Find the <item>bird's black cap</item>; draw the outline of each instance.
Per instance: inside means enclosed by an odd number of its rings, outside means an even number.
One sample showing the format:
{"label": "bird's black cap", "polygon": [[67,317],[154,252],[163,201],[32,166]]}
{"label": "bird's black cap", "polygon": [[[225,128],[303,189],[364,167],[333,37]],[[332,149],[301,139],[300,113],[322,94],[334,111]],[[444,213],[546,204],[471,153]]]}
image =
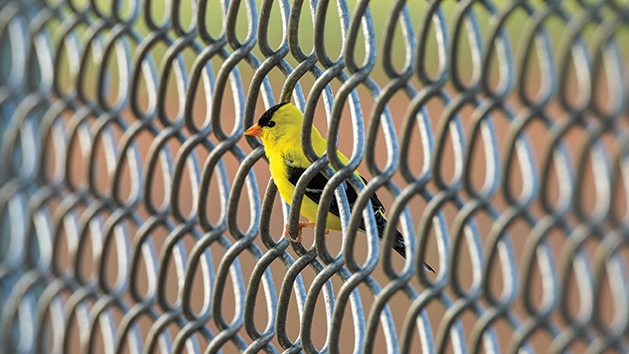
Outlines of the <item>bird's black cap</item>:
{"label": "bird's black cap", "polygon": [[285,104],[290,103],[288,102],[283,102],[271,107],[265,112],[263,114],[260,118],[258,122],[259,127],[260,126],[266,126],[267,124],[271,119],[274,113]]}

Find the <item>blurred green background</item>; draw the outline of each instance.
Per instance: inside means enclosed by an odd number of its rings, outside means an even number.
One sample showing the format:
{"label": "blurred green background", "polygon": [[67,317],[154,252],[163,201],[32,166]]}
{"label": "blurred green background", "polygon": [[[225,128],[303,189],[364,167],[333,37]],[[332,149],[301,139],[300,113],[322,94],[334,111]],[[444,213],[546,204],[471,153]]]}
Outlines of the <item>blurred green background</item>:
{"label": "blurred green background", "polygon": [[[138,7],[139,13],[133,22],[133,28],[141,39],[145,39],[150,33],[143,11],[145,4],[150,6],[150,18],[161,26],[170,21],[175,12],[171,2],[166,0],[148,0],[144,2],[120,2],[121,12],[124,18],[128,19],[134,8]],[[370,7],[377,43],[377,51],[378,59],[371,75],[381,86],[386,83],[381,61],[383,37],[394,1],[371,1]],[[343,43],[340,34],[340,23],[335,1],[330,1],[328,5],[327,18],[325,26],[325,43],[327,52],[332,59],[338,58],[341,54]],[[510,39],[511,51],[515,55],[522,49],[520,40],[533,20],[525,11],[520,8],[509,16],[504,26]],[[313,23],[308,2],[305,2],[302,9],[299,31],[299,41],[302,48],[308,55],[313,49]],[[205,17],[209,33],[216,37],[221,35],[224,23],[222,6],[219,0],[209,0]],[[197,3],[192,0],[182,0],[177,2],[180,22],[185,30],[192,30],[196,24]],[[269,31],[269,42],[273,48],[277,48],[281,43],[284,36],[278,2],[273,2]],[[566,32],[567,23],[558,16],[551,16],[544,22],[553,44],[556,49]],[[472,52],[469,48],[470,42],[467,36],[458,43],[461,48],[459,62],[464,79],[469,80],[472,74]],[[401,26],[398,23],[394,37],[393,60],[396,68],[401,69],[405,63],[406,49]],[[416,36],[429,4],[425,1],[408,1],[407,6]],[[490,27],[493,23],[489,12],[481,4],[475,4],[473,8],[482,39],[486,41]],[[430,72],[436,73],[439,65],[438,44],[434,34],[434,24],[429,37],[426,62]],[[237,37],[241,42],[245,40],[249,31],[247,1],[240,1],[236,30]],[[441,5],[451,39],[459,3],[452,1],[444,1]],[[568,0],[561,3],[562,11],[576,19],[585,15],[579,3],[575,0]],[[167,44],[158,44],[150,50],[158,69],[168,48]],[[113,5],[112,0],[93,0],[95,5],[104,16],[109,16]],[[189,69],[198,54],[195,50],[185,49],[181,55]],[[594,23],[585,27],[582,33],[587,42],[592,43],[597,27]],[[356,49],[356,62],[361,63],[365,56],[365,50],[361,41],[364,37],[361,31]],[[495,11],[501,12],[513,2],[504,0],[494,1]],[[71,1],[77,9],[84,9],[90,6],[90,0],[75,0]],[[113,77],[118,76],[118,65],[110,58],[108,66]],[[608,6],[601,11],[606,19],[612,20],[617,16]],[[77,25],[76,30],[77,38],[83,38],[88,28],[84,25]],[[59,35],[60,22],[54,21],[49,24],[51,33]],[[619,42],[629,43],[629,31],[621,30]],[[544,1],[528,2],[539,10],[547,7]],[[348,0],[349,14],[353,14],[357,0]],[[71,67],[69,56],[62,56],[63,63],[61,67]],[[61,6],[61,12],[68,16],[72,13],[67,6]],[[297,63],[290,54],[285,59],[294,67]],[[256,45],[253,52],[260,60],[264,59]],[[253,11],[258,14],[262,1],[257,0]],[[174,40],[180,37],[170,28],[169,37]],[[616,1],[620,6],[628,4],[629,0]],[[138,46],[130,41],[131,54]],[[629,50],[622,48],[624,57],[629,57]],[[197,36],[196,40],[200,46],[206,45]],[[248,76],[245,72],[242,79],[247,83]],[[117,81],[114,77],[111,83],[117,87]],[[103,30],[103,40],[109,30]],[[218,71],[218,66],[214,66],[214,72]],[[174,80],[171,80],[170,85],[174,85]],[[234,50],[227,46],[229,52]]]}

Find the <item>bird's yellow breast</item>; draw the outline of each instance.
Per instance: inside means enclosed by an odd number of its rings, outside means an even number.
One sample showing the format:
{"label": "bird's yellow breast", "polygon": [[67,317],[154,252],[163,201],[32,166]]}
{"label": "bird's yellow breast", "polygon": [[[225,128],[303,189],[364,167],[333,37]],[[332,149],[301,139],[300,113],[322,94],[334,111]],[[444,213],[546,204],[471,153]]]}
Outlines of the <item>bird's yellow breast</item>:
{"label": "bird's yellow breast", "polygon": [[[269,158],[270,171],[273,179],[283,200],[292,206],[292,200],[295,190],[295,186],[290,182],[288,176],[288,167],[283,159],[277,159]],[[309,220],[315,223],[319,206],[316,203],[306,196],[304,196],[300,210],[300,214]],[[341,230],[341,226],[340,219],[336,216],[328,212],[328,216],[326,224],[326,229],[331,230]]]}

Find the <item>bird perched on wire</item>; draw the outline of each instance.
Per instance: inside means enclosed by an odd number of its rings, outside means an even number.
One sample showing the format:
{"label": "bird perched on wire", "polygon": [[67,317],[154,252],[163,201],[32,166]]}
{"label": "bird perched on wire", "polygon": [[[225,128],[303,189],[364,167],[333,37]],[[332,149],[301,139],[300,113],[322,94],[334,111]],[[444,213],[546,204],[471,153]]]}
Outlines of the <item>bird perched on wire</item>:
{"label": "bird perched on wire", "polygon": [[[262,140],[269,163],[270,173],[283,199],[290,204],[294,193],[295,187],[300,177],[311,164],[304,152],[301,145],[301,131],[303,115],[299,109],[290,103],[281,103],[268,109],[261,117],[257,123],[244,132],[244,135],[258,137]],[[320,201],[324,188],[328,181],[324,174],[318,173],[308,184],[300,211],[301,215],[307,218],[311,222],[299,222],[299,236],[296,242],[301,242],[301,229],[305,227],[314,227]],[[375,219],[380,237],[382,237],[387,221],[384,207],[374,192],[371,200]],[[336,199],[333,199],[328,212],[326,230],[341,230],[340,212]],[[320,156],[326,152],[327,142],[313,125],[311,137],[313,149]],[[344,182],[346,195],[350,208],[355,204],[358,194],[355,189],[348,183]],[[405,248],[403,236],[398,230],[393,247],[401,256],[405,258]],[[347,157],[337,150],[337,154],[341,162],[348,163]],[[361,221],[359,228],[360,232],[365,232],[365,223]],[[355,170],[355,174],[366,185],[367,181]],[[286,224],[285,236],[288,236],[288,224]],[[425,263],[427,269],[434,272],[432,268]]]}

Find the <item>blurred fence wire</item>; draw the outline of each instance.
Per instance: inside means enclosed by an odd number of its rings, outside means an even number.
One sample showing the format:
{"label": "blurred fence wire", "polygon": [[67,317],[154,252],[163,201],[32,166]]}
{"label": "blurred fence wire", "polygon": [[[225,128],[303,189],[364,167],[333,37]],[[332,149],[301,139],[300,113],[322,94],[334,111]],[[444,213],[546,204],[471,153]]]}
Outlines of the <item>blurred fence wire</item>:
{"label": "blurred fence wire", "polygon": [[[627,191],[629,187],[629,8],[620,1],[434,1],[422,3],[327,0],[238,0],[104,1],[0,0],[0,351],[4,353],[269,352],[491,352],[629,352],[629,214]],[[281,238],[284,222],[298,220],[279,199],[258,141],[241,138],[267,107],[291,99],[314,122],[353,154],[349,165],[336,173],[347,177],[359,164],[371,181],[362,193],[377,191],[387,203],[388,216],[408,238],[407,263],[381,245],[377,235],[349,235],[327,235],[320,229],[301,246]],[[424,260],[436,267],[436,276],[423,271]],[[332,180],[324,193],[332,193],[342,180]],[[359,209],[351,217],[364,217]]]}

